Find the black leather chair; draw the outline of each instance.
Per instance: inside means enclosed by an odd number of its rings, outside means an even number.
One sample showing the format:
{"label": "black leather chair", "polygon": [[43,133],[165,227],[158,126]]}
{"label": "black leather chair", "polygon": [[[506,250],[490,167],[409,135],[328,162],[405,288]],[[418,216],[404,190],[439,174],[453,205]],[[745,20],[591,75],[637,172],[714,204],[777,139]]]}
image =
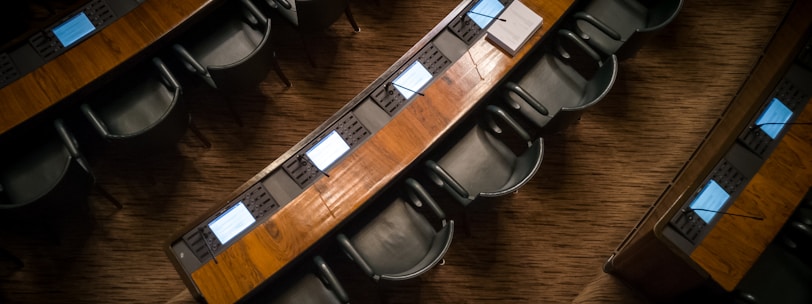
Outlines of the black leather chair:
{"label": "black leather chair", "polygon": [[267,77],[269,70],[273,68],[287,87],[292,85],[281,69],[271,43],[271,20],[267,17],[249,0],[229,1],[199,24],[178,43],[173,45],[173,49],[181,59],[188,70],[196,74],[212,87],[232,93],[238,93],[252,90]]}
{"label": "black leather chair", "polygon": [[325,29],[334,23],[343,13],[346,17],[355,32],[359,32],[360,30],[351,11],[348,0],[266,0],[269,6],[278,12],[296,28],[303,31],[320,31]]}
{"label": "black leather chair", "polygon": [[96,190],[120,209],[120,203],[101,187],[97,184],[88,164],[78,148],[78,143],[59,119],[54,122],[55,132],[49,132],[7,148],[16,152],[8,155],[8,149],[0,161],[0,215],[5,223],[11,222],[24,224],[37,223],[46,223],[66,211],[76,208],[83,208],[87,197],[94,184]]}
{"label": "black leather chair", "polygon": [[210,143],[195,126],[181,98],[182,92],[181,86],[165,64],[158,58],[153,58],[152,65],[144,65],[125,74],[96,94],[92,103],[85,103],[79,107],[94,128],[102,138],[126,152],[142,154],[171,147],[185,134],[187,128],[193,131],[206,147],[210,147]]}
{"label": "black leather chair", "polygon": [[795,303],[812,303],[812,276],[812,259],[807,251],[799,251],[798,244],[809,245],[812,241],[812,228],[798,221],[790,220],[779,235],[765,250],[737,286],[733,294],[736,303],[753,304],[776,303],[788,304]]}
{"label": "black leather chair", "polygon": [[[337,237],[338,242],[348,257],[356,263],[364,273],[375,281],[384,280],[405,280],[418,277],[441,262],[451,243],[454,232],[454,220],[446,220],[444,213],[423,187],[412,178],[405,180],[406,187],[404,193],[395,199],[369,222],[356,232],[350,233],[340,233]],[[439,230],[422,214],[414,208],[427,208],[439,222]]]}
{"label": "black leather chair", "polygon": [[[611,89],[617,77],[618,69],[618,60],[614,54],[603,58],[570,30],[559,30],[560,41],[555,49],[545,52],[537,62],[533,63],[531,67],[517,76],[511,76],[503,88],[503,98],[510,107],[520,112],[538,127],[553,131],[560,131],[565,129],[574,121],[580,118],[582,111],[596,104],[606,96]],[[574,61],[580,59],[572,54],[583,54],[598,66],[592,74],[588,80],[584,75],[589,76],[585,68],[578,66]],[[577,53],[568,51],[562,46],[565,42],[569,46],[575,46]]]}
{"label": "black leather chair", "polygon": [[[426,161],[427,172],[431,180],[437,185],[443,188],[465,207],[478,197],[497,197],[516,192],[533,177],[540,167],[543,157],[543,142],[541,138],[532,139],[527,131],[503,109],[489,104],[485,119],[476,125],[462,137],[452,144],[451,148],[436,160],[431,160]],[[519,155],[514,154],[510,147],[498,137],[506,135],[504,129],[513,130],[527,145],[527,149]],[[505,128],[497,125],[495,118],[506,124]]]}
{"label": "black leather chair", "polygon": [[617,54],[621,60],[633,57],[646,40],[655,32],[665,27],[677,16],[683,5],[683,0],[593,0],[587,4],[582,11],[574,14],[576,32],[591,45],[605,54]]}
{"label": "black leather chair", "polygon": [[336,276],[321,256],[315,256],[312,261],[314,267],[304,267],[289,280],[285,279],[274,285],[268,286],[246,302],[251,303],[278,304],[341,304],[349,302],[349,298]]}

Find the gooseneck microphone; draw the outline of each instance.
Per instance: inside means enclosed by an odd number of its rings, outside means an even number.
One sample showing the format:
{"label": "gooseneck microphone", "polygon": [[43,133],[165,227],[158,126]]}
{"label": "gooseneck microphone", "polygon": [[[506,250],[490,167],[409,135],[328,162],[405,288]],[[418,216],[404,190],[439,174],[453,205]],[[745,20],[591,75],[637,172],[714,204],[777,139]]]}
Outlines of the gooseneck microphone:
{"label": "gooseneck microphone", "polygon": [[209,242],[204,233],[204,231],[202,227],[198,227],[198,232],[203,239],[204,242],[206,246],[208,252],[211,256],[215,264],[219,264],[219,263],[216,258],[213,250],[211,247]]}
{"label": "gooseneck microphone", "polygon": [[764,122],[766,123],[762,123],[754,125],[751,128],[759,127],[767,125],[812,125],[812,122]]}
{"label": "gooseneck microphone", "polygon": [[402,89],[410,92],[421,96],[425,96],[426,95],[422,93],[411,89],[398,84],[393,82],[389,82],[388,84]]}
{"label": "gooseneck microphone", "polygon": [[[761,221],[765,218],[749,215],[740,214],[724,212],[714,210],[698,208],[692,208],[688,210],[699,211],[712,212],[712,213],[728,215],[735,216],[752,219]],[[681,211],[685,214],[689,211],[683,208]]]}
{"label": "gooseneck microphone", "polygon": [[469,13],[485,17],[492,19],[498,20],[504,22],[508,21],[507,20],[502,18],[499,18],[495,16],[487,15],[481,13],[475,12],[472,10],[471,10],[467,12]]}

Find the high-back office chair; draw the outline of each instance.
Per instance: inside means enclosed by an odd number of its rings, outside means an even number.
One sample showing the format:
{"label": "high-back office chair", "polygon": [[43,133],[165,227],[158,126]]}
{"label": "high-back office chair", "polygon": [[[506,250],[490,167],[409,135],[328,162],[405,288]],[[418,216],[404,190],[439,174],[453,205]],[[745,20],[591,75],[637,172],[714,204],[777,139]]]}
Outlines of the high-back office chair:
{"label": "high-back office chair", "polygon": [[[806,251],[799,251],[796,245],[801,244],[809,245],[812,241],[811,228],[800,222],[790,220],[779,235],[765,250],[738,285],[733,293],[736,303],[749,304],[780,303],[788,304],[795,303],[812,303],[812,279],[812,259]],[[790,238],[786,237],[791,234]]]}
{"label": "high-back office chair", "polygon": [[628,0],[591,0],[582,11],[574,14],[576,20],[575,25],[576,32],[591,45],[605,54],[617,54],[621,60],[633,57],[646,40],[655,32],[665,27],[677,16],[683,4],[683,0]]}
{"label": "high-back office chair", "polygon": [[93,103],[84,103],[80,107],[83,113],[101,137],[125,151],[133,153],[147,153],[172,146],[184,135],[187,128],[191,129],[207,148],[211,145],[195,125],[181,98],[182,92],[180,84],[162,61],[158,58],[153,58],[152,64],[137,68],[122,76],[97,94]]}
{"label": "high-back office chair", "polygon": [[[510,107],[518,111],[540,128],[557,131],[563,130],[571,123],[579,118],[583,110],[596,104],[606,96],[611,89],[617,77],[618,69],[618,61],[616,55],[611,55],[604,59],[571,31],[567,30],[560,30],[558,34],[561,40],[556,46],[556,50],[546,53],[525,72],[516,77],[512,77],[503,87],[504,99]],[[563,42],[574,46],[589,59],[595,62],[599,66],[588,80],[574,64],[575,57],[562,46]]]}
{"label": "high-back office chair", "polygon": [[[441,262],[451,243],[454,231],[454,220],[446,220],[445,214],[427,192],[416,180],[410,178],[405,181],[406,187],[402,197],[397,197],[372,220],[357,232],[337,235],[337,239],[344,252],[360,267],[363,272],[374,280],[405,280],[415,278],[426,272]],[[435,230],[434,225],[422,214],[414,208],[427,208],[439,222],[439,230]]]}
{"label": "high-back office chair", "polygon": [[343,13],[346,17],[355,32],[359,32],[360,30],[351,11],[348,0],[266,0],[269,6],[278,12],[295,27],[300,30],[307,31],[317,31],[324,30],[335,22]]}
{"label": "high-back office chair", "polygon": [[[532,178],[540,167],[543,157],[543,142],[541,138],[532,139],[527,131],[503,109],[489,104],[485,120],[477,124],[456,142],[437,160],[426,160],[427,173],[433,182],[444,189],[465,207],[479,196],[488,197],[494,197],[506,195],[515,192]],[[505,136],[505,128],[514,132],[527,144],[527,149],[518,156],[498,137]],[[504,128],[497,124],[496,119],[505,125]]]}
{"label": "high-back office chair", "polygon": [[81,208],[89,193],[94,184],[96,190],[117,207],[121,208],[121,204],[105,190],[97,184],[88,164],[78,148],[78,142],[69,132],[60,119],[53,122],[56,132],[42,135],[35,138],[29,138],[15,146],[6,147],[14,152],[0,159],[0,215],[5,223],[17,223],[23,226],[33,221],[46,223],[67,210]]}
{"label": "high-back office chair", "polygon": [[251,303],[276,304],[341,304],[350,302],[348,296],[336,276],[321,256],[315,256],[312,261],[314,267],[305,267],[288,280],[285,278],[276,285],[270,286],[260,292],[246,302]]}
{"label": "high-back office chair", "polygon": [[173,45],[173,49],[181,59],[188,70],[196,74],[212,87],[232,93],[238,93],[254,89],[256,85],[265,79],[270,69],[274,69],[286,86],[290,87],[291,83],[281,70],[270,41],[271,27],[271,20],[267,17],[249,0],[241,0],[237,3],[232,1],[225,4],[215,13],[202,22],[180,42]]}
{"label": "high-back office chair", "polygon": [[343,13],[356,33],[361,31],[355,20],[349,5],[349,0],[265,0],[272,9],[280,14],[294,26],[299,32],[307,55],[311,65],[316,66],[315,62],[308,47],[304,33],[323,31],[334,23]]}

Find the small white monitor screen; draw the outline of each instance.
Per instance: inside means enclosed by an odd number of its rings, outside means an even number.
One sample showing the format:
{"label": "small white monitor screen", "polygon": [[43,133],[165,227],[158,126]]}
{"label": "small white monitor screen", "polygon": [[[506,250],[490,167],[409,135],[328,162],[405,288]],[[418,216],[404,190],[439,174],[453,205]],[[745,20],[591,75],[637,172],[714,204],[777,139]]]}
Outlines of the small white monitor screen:
{"label": "small white monitor screen", "polygon": [[502,11],[504,9],[504,5],[498,0],[480,0],[467,14],[479,27],[483,29],[498,16]]}
{"label": "small white monitor screen", "polygon": [[332,131],[323,139],[306,152],[307,157],[310,159],[319,170],[324,171],[338,159],[346,153],[350,148],[348,144],[341,138],[337,131]]}
{"label": "small white monitor screen", "polygon": [[93,31],[95,27],[85,14],[86,13],[82,12],[72,17],[63,23],[55,27],[52,31],[59,41],[66,47],[74,43],[88,34]]}
{"label": "small white monitor screen", "polygon": [[419,62],[415,61],[402,73],[393,81],[395,88],[407,99],[411,98],[414,94],[423,88],[432,78],[432,74]]}
{"label": "small white monitor screen", "polygon": [[775,139],[784,127],[793,114],[794,113],[777,98],[773,98],[771,102],[754,123],[761,128],[763,132],[773,139]]}
{"label": "small white monitor screen", "polygon": [[694,210],[705,223],[710,223],[724,205],[730,196],[716,181],[710,180],[703,188],[690,205],[690,208]]}
{"label": "small white monitor screen", "polygon": [[255,219],[241,201],[230,208],[207,225],[223,245],[254,223]]}

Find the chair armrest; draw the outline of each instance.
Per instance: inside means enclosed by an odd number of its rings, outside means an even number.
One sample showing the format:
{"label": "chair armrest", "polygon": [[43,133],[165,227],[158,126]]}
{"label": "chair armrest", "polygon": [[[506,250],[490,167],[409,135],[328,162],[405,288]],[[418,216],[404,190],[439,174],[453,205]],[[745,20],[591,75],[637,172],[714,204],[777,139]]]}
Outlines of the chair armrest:
{"label": "chair armrest", "polygon": [[442,182],[447,185],[460,196],[465,198],[469,197],[469,194],[460,183],[455,180],[449,173],[433,160],[428,160],[425,164],[430,172],[431,173]]}
{"label": "chair armrest", "polygon": [[174,44],[172,47],[175,52],[185,64],[185,65],[190,72],[196,73],[202,75],[207,75],[207,71],[188,51],[182,46],[178,44]]}
{"label": "chair armrest", "polygon": [[77,157],[81,157],[78,146],[78,141],[73,136],[67,129],[64,125],[64,122],[60,119],[56,119],[54,123],[55,128],[63,144],[69,151],[72,156]]}
{"label": "chair armrest", "polygon": [[[566,29],[562,29],[557,32],[564,39],[568,40],[572,42],[591,58],[600,64],[602,62],[600,54],[591,47],[582,39],[578,35],[571,31]],[[571,56],[559,45],[559,51],[562,57],[569,59]]]}
{"label": "chair armrest", "polygon": [[428,206],[443,223],[443,227],[447,224],[445,215],[443,211],[436,202],[429,194],[421,184],[412,178],[408,178],[405,182],[407,186],[416,197],[423,203]]}
{"label": "chair armrest", "polygon": [[103,137],[107,138],[111,136],[111,135],[107,127],[100,117],[98,117],[88,104],[83,104],[79,106],[81,111],[91,124]]}
{"label": "chair armrest", "polygon": [[55,119],[54,124],[55,128],[62,142],[65,147],[81,167],[95,180],[95,177],[90,169],[89,163],[80,152],[79,148],[79,144],[75,137],[72,135],[64,125],[63,119]]}
{"label": "chair armrest", "polygon": [[320,276],[325,282],[328,286],[336,295],[342,303],[349,303],[349,298],[346,292],[341,285],[333,272],[326,263],[321,256],[316,255],[313,260],[320,274]]}
{"label": "chair armrest", "polygon": [[[514,82],[510,81],[512,82],[507,82],[504,86],[509,92],[513,92],[521,98],[538,112],[541,114],[546,116],[549,115],[549,111],[536,99],[520,86]],[[510,98],[506,93],[504,98]]]}
{"label": "chair armrest", "polygon": [[371,277],[376,281],[379,280],[380,276],[374,272],[370,265],[363,258],[347,237],[342,233],[337,234],[337,240],[339,244],[342,248],[346,255],[358,265],[362,270],[366,274]]}
{"label": "chair armrest", "polygon": [[168,68],[160,58],[154,56],[153,63],[158,69],[161,74],[161,76],[165,83],[173,89],[180,89],[181,87],[177,80]]}
{"label": "chair armrest", "polygon": [[[492,115],[490,116],[498,118],[516,132],[521,138],[527,142],[529,147],[532,144],[530,135],[525,129],[520,126],[518,122],[503,109],[497,106],[493,105],[487,105],[487,111]],[[496,131],[495,125],[490,127]]]}
{"label": "chair armrest", "polygon": [[256,25],[259,24],[264,25],[270,21],[250,0],[241,0],[241,2],[250,15],[245,17],[252,17],[255,19],[250,21]]}
{"label": "chair armrest", "polygon": [[[621,35],[613,29],[603,22],[599,20],[590,14],[583,12],[579,12],[572,15],[577,20],[582,20],[590,24],[598,29],[611,38],[615,40],[621,40]],[[585,40],[589,38],[584,37]]]}

